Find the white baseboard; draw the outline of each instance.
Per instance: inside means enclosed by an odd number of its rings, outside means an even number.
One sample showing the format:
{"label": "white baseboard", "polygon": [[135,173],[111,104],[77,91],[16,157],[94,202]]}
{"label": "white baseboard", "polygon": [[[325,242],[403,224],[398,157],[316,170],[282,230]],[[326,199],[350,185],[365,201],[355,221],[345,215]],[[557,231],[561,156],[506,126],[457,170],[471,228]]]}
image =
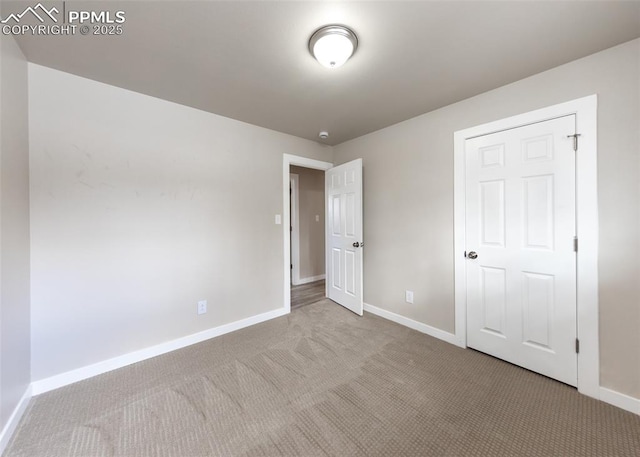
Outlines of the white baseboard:
{"label": "white baseboard", "polygon": [[302,278],[293,283],[293,285],[301,285],[321,280],[324,280],[326,277],[325,273],[321,275],[313,276],[312,277]]}
{"label": "white baseboard", "polygon": [[640,399],[635,398],[604,387],[600,387],[600,400],[635,414],[640,415]]}
{"label": "white baseboard", "polygon": [[7,423],[0,433],[0,455],[2,455],[16,429],[27,407],[32,396],[32,388],[30,384],[26,390],[7,422]]}
{"label": "white baseboard", "polygon": [[226,324],[164,343],[103,361],[43,379],[32,382],[31,386],[33,395],[37,395],[86,379],[160,355],[250,326],[288,314],[289,311],[283,308],[278,309]]}
{"label": "white baseboard", "polygon": [[436,328],[395,313],[388,311],[366,303],[364,303],[364,310],[371,313],[423,333],[460,347],[464,347],[456,337],[456,335]]}

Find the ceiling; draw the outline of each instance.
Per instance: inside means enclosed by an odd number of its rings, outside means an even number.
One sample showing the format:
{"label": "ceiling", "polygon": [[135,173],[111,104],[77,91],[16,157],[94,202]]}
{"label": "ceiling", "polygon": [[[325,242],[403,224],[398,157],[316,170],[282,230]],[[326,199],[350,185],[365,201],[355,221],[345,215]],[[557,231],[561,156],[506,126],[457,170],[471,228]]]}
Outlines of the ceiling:
{"label": "ceiling", "polygon": [[[640,37],[640,2],[592,1],[520,1],[336,2],[231,2],[143,1],[135,2],[66,2],[66,9],[126,11],[122,36],[21,36],[16,39],[29,61],[70,73],[308,139],[334,145],[613,46]],[[310,56],[307,46],[310,36],[318,27],[332,23],[347,24],[359,36],[359,47],[352,59],[339,69],[325,69]],[[24,10],[23,2],[2,2],[2,17]],[[320,130],[330,131],[327,141],[317,138]]]}

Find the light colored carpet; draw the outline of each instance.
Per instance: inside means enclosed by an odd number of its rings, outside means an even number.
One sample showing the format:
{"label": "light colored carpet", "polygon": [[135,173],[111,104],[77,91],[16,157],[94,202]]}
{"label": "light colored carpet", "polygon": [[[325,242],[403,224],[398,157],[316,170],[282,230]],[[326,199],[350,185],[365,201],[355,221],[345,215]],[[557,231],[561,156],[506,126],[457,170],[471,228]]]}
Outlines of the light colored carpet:
{"label": "light colored carpet", "polygon": [[84,381],[34,398],[4,457],[85,456],[173,456],[177,457],[242,456],[640,456],[640,417],[578,394],[575,389],[471,350],[464,350],[368,314],[361,318],[325,300],[297,309],[289,315]]}

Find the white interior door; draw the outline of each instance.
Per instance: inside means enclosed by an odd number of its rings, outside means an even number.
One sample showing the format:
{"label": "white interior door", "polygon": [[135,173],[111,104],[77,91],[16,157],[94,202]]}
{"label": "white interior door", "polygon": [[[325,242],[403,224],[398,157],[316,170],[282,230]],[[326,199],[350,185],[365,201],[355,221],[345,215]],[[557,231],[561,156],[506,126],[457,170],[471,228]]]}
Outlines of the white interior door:
{"label": "white interior door", "polygon": [[362,159],[358,159],[325,171],[325,194],[327,199],[326,212],[326,283],[327,297],[359,315],[363,315],[363,285],[362,266],[363,252],[362,185]]}
{"label": "white interior door", "polygon": [[576,325],[576,254],[574,250],[575,222],[575,155],[572,138],[566,137],[575,133],[575,114],[467,140],[465,144],[466,176],[466,228],[467,342],[468,346],[574,386],[577,382]]}

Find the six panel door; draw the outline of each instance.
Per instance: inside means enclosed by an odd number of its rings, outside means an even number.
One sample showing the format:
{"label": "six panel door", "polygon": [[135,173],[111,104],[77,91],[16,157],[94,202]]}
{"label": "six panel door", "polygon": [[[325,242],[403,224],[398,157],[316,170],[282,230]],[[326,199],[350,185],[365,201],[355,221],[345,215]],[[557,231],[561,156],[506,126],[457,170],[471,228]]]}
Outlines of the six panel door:
{"label": "six panel door", "polygon": [[327,200],[326,212],[327,232],[327,297],[359,315],[363,315],[362,238],[362,158],[353,161],[333,168],[325,172],[325,193]]}
{"label": "six panel door", "polygon": [[567,137],[575,132],[575,116],[572,115],[470,139],[465,142],[466,178],[466,222],[467,342],[468,346],[574,386],[577,386],[576,323],[576,254],[574,250],[575,222],[575,156],[572,139]]}

